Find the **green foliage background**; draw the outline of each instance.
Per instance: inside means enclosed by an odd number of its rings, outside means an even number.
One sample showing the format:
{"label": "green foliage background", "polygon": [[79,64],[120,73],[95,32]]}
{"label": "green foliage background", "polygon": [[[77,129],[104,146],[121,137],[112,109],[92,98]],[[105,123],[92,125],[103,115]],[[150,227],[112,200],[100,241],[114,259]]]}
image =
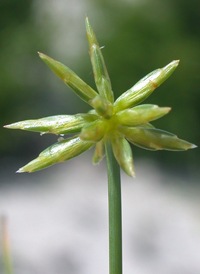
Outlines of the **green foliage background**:
{"label": "green foliage background", "polygon": [[[199,33],[200,19],[200,3],[196,0],[189,1],[185,0],[113,1],[99,0],[91,2],[87,1],[80,2],[78,18],[72,4],[65,2],[67,12],[64,22],[62,18],[55,20],[40,2],[28,0],[14,1],[0,1],[0,64],[1,68],[0,81],[0,122],[1,126],[20,120],[36,118],[58,114],[66,114],[86,111],[88,107],[67,88],[41,61],[36,54],[38,50],[60,61],[68,66],[90,85],[95,88],[88,52],[88,47],[85,35],[84,22],[85,11],[89,17],[101,46],[105,46],[103,53],[112,83],[114,93],[116,98],[149,72],[165,65],[176,58],[181,60],[179,66],[172,76],[144,102],[173,107],[171,113],[154,123],[157,127],[176,134],[181,138],[198,145],[200,137],[200,106],[199,74],[200,68],[200,37]],[[30,160],[38,155],[40,151],[57,140],[56,136],[46,136],[40,137],[38,134],[0,129],[1,133],[0,150],[2,162],[10,157],[25,157]],[[134,157],[141,157],[154,158],[163,166],[173,166],[173,168],[182,172],[193,169],[197,171],[200,158],[198,149],[182,152],[150,152],[133,147]],[[37,5],[41,5],[44,11],[41,15]],[[59,33],[63,40],[56,40]],[[80,10],[84,2],[86,10]],[[60,28],[64,23],[66,27]],[[69,40],[73,41],[70,45]],[[76,31],[72,29],[76,27]]]}

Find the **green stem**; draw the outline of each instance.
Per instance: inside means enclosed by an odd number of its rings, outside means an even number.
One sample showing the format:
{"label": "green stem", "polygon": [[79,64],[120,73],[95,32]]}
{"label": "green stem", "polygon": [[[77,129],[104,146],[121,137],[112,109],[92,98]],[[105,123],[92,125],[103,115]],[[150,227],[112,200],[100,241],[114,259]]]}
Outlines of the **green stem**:
{"label": "green stem", "polygon": [[122,233],[121,210],[121,189],[120,172],[120,168],[113,154],[111,143],[108,141],[106,144],[107,169],[108,175],[108,192],[109,214],[109,264],[110,274],[122,274]]}

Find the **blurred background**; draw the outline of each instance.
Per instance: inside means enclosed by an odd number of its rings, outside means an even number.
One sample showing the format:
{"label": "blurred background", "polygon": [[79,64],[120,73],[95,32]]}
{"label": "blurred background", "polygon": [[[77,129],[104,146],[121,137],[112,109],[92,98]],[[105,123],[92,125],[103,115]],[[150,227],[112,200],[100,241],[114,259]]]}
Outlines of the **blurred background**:
{"label": "blurred background", "polygon": [[[0,126],[0,173],[0,214],[8,216],[12,244],[15,273],[84,274],[108,272],[107,197],[106,170],[105,159],[99,166],[93,167],[91,159],[93,150],[85,153],[76,159],[33,174],[15,174],[16,170],[34,158],[44,149],[58,140],[56,136],[10,130],[2,129],[3,125],[21,120],[38,118],[60,114],[72,114],[88,111],[90,107],[83,102],[61,81],[48,68],[37,55],[38,50],[65,64],[78,74],[85,82],[95,88],[89,56],[84,23],[86,13],[89,17],[98,39],[100,46],[105,46],[102,50],[111,80],[115,98],[128,89],[149,72],[163,66],[176,59],[181,60],[178,68],[168,80],[156,90],[145,102],[162,106],[169,106],[173,109],[167,116],[152,123],[158,128],[177,134],[181,138],[199,146],[200,134],[200,94],[199,87],[200,55],[200,1],[174,0],[123,0],[70,1],[64,0],[20,0],[0,1]],[[124,273],[153,274],[193,274],[200,273],[200,201],[199,166],[200,154],[198,148],[184,152],[173,152],[163,151],[153,152],[133,147],[137,178],[133,181],[122,173],[124,246]],[[3,268],[0,260],[0,273]]]}

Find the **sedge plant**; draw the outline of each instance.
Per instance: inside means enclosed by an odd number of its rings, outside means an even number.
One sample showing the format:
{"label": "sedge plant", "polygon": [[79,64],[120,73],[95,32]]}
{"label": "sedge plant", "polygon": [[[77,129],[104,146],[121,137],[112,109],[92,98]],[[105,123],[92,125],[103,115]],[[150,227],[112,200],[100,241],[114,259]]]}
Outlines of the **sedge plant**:
{"label": "sedge plant", "polygon": [[10,129],[18,129],[38,132],[42,133],[61,134],[73,134],[73,136],[57,142],[39,154],[39,156],[18,170],[17,172],[34,172],[50,166],[57,163],[65,161],[77,156],[92,147],[95,147],[93,159],[93,163],[97,164],[106,156],[107,162],[108,184],[109,210],[109,264],[110,274],[122,274],[122,236],[121,213],[121,195],[120,166],[128,176],[134,177],[135,173],[132,152],[129,142],[142,148],[155,151],[162,150],[182,151],[196,147],[196,146],[179,138],[174,134],[155,128],[150,122],[159,118],[167,114],[172,109],[169,107],[161,107],[151,104],[146,104],[138,105],[146,98],[172,74],[179,64],[178,60],[173,61],[164,67],[153,71],[147,75],[125,92],[115,101],[110,79],[105,64],[103,56],[95,35],[87,16],[85,20],[87,38],[89,45],[89,51],[97,90],[96,91],[88,85],[76,74],[66,66],[42,53],[38,52],[40,57],[55,74],[83,100],[93,108],[87,113],[81,113],[74,115],[60,115],[42,118],[35,120],[26,120],[4,126]]}

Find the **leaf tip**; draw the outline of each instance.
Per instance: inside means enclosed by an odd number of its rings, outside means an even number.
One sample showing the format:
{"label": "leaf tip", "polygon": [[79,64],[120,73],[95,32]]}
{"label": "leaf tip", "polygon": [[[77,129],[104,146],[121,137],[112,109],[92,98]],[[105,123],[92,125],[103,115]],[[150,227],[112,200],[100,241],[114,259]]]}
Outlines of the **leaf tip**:
{"label": "leaf tip", "polygon": [[194,144],[192,144],[190,148],[193,149],[199,147]]}
{"label": "leaf tip", "polygon": [[47,58],[47,54],[46,56],[45,54],[38,51],[38,54],[39,56],[42,60]]}
{"label": "leaf tip", "polygon": [[135,176],[135,172],[132,170],[131,172],[130,170],[129,176],[133,178],[137,177]]}
{"label": "leaf tip", "polygon": [[16,173],[24,173],[25,172],[23,168],[21,168],[17,170]]}
{"label": "leaf tip", "polygon": [[180,62],[180,60],[175,60],[171,62],[175,65],[173,66],[178,66]]}
{"label": "leaf tip", "polygon": [[14,124],[4,125],[3,128],[12,129],[18,129],[19,127],[18,128],[17,123],[12,123]]}
{"label": "leaf tip", "polygon": [[169,112],[173,109],[170,107],[166,107],[166,111]]}

